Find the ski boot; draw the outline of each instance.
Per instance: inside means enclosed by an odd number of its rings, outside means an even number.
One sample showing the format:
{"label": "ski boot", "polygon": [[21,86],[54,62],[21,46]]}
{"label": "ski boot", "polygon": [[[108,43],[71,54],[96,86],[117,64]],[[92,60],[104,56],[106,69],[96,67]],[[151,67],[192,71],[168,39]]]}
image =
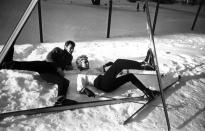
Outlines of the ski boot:
{"label": "ski boot", "polygon": [[60,96],[57,101],[58,102],[55,102],[54,106],[59,106],[70,105],[74,105],[78,103],[78,102],[73,100],[67,99],[63,96]]}

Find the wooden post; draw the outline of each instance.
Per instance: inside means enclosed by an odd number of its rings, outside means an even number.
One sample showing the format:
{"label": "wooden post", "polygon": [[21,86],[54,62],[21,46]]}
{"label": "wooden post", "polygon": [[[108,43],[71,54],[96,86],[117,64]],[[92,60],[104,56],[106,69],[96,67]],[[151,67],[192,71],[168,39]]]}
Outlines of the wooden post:
{"label": "wooden post", "polygon": [[167,110],[167,106],[165,100],[163,91],[162,86],[161,76],[160,73],[159,69],[157,56],[155,44],[153,32],[151,20],[150,15],[148,3],[148,0],[145,0],[146,8],[146,13],[147,23],[148,27],[147,25],[149,36],[150,36],[150,40],[152,44],[154,51],[154,53],[153,51],[155,58],[154,56],[154,61],[156,62],[154,62],[156,70],[157,78],[159,86],[161,97],[164,110],[166,120],[168,129],[168,131],[172,130],[171,129],[169,119]]}
{"label": "wooden post", "polygon": [[107,32],[107,38],[110,38],[110,31],[111,23],[112,9],[112,0],[109,0],[109,10],[108,19]]}
{"label": "wooden post", "polygon": [[42,21],[41,8],[41,0],[39,0],[38,3],[38,12],[39,24],[39,28],[40,38],[40,42],[43,43],[43,34],[42,25]]}
{"label": "wooden post", "polygon": [[194,21],[192,25],[191,30],[193,31],[197,20],[198,18],[198,16],[202,6],[204,0],[201,0],[199,6],[199,7],[196,14]]}
{"label": "wooden post", "polygon": [[152,31],[154,36],[155,32],[155,29],[157,20],[158,12],[159,8],[160,0],[158,0],[157,3],[155,11],[155,15],[153,23],[153,30]]}

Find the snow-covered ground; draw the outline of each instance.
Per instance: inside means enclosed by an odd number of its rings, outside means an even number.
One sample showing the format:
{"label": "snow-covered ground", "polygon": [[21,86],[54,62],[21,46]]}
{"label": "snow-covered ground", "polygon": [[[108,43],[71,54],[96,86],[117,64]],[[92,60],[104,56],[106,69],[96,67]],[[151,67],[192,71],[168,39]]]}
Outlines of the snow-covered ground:
{"label": "snow-covered ground", "polygon": [[[111,31],[111,39],[105,39],[108,13],[106,3],[109,1],[102,1],[101,7],[91,5],[91,0],[59,0],[58,2],[54,0],[44,0],[42,3],[42,9],[44,33],[44,40],[49,42],[58,41],[75,40],[77,45],[74,54],[74,62],[77,56],[84,54],[88,56],[91,63],[91,67],[96,67],[108,61],[113,61],[118,58],[138,59],[144,57],[149,46],[149,40],[146,36],[145,16],[142,11],[136,13],[136,5],[131,4],[124,0],[114,0]],[[173,5],[161,5],[158,20],[156,27],[156,37],[155,39],[157,50],[160,72],[165,73],[176,72],[182,76],[182,80],[171,88],[165,94],[172,131],[203,131],[205,128],[205,103],[205,76],[204,72],[205,68],[205,35],[196,33],[204,33],[204,7],[202,9],[193,34],[188,34],[196,12],[198,6],[188,6],[177,4]],[[134,131],[167,130],[166,122],[162,105],[159,99],[145,110],[135,117],[132,122],[124,126],[123,121],[143,105],[135,103],[133,103],[115,105],[67,111],[53,114],[45,114],[37,116],[26,116],[12,117],[0,120],[0,131],[22,131],[26,130],[49,131],[86,131],[90,130],[101,131]],[[19,110],[50,106],[54,103],[57,93],[57,85],[48,84],[41,79],[36,72],[5,70],[0,70],[0,112]],[[39,35],[37,25],[37,10],[35,10],[28,21],[17,41],[18,45],[15,46],[15,60],[43,60],[48,52],[57,46],[63,48],[64,42],[54,43],[46,43],[38,44]],[[0,48],[2,48],[13,28],[24,10],[29,1],[17,0],[5,0],[1,2],[0,16],[1,20],[0,25],[1,29],[0,38],[1,36]],[[155,4],[152,2],[150,9],[152,19],[154,16]],[[189,11],[184,10],[185,6]],[[6,3],[10,3],[8,7]]]}
{"label": "snow-covered ground", "polygon": [[[176,34],[174,35],[156,36],[155,39],[159,64],[160,72],[166,73],[175,72],[179,73],[182,77],[181,81],[168,90],[165,94],[172,131],[203,131],[205,128],[205,75],[205,35],[193,34]],[[32,116],[26,116],[12,117],[0,120],[0,131],[7,131],[13,130],[18,131],[28,131],[32,130],[43,131],[99,131],[153,131],[167,130],[166,122],[162,105],[160,100],[158,100],[134,118],[132,122],[124,126],[122,122],[139,108],[141,104],[134,103],[122,104],[107,106],[82,109],[51,114],[47,114]],[[0,112],[4,112],[18,110],[49,106],[54,103],[57,92],[57,85],[50,85],[41,80],[36,72],[21,71],[13,70],[0,70],[0,84],[1,88],[0,93]],[[118,58],[136,59],[145,56],[150,43],[149,39],[145,37],[130,38],[120,38],[80,42],[76,42],[76,46],[74,54],[74,63],[77,56],[84,54],[88,55],[92,67],[96,67],[101,64],[111,60],[113,61]],[[15,60],[43,60],[48,52],[55,47],[63,47],[64,43],[60,43],[26,44],[15,46]]]}

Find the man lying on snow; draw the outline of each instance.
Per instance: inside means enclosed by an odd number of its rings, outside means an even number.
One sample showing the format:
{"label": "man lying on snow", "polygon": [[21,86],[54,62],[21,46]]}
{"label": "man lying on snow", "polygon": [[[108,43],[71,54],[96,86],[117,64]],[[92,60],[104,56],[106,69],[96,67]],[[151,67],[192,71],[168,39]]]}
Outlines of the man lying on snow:
{"label": "man lying on snow", "polygon": [[[12,46],[5,57],[3,61],[0,65],[0,69],[26,70],[30,71],[34,71],[39,73],[42,79],[43,79],[49,83],[53,83],[58,85],[58,94],[57,103],[56,101],[55,105],[61,105],[65,103],[66,103],[66,96],[67,92],[70,82],[65,77],[64,79],[64,74],[63,70],[67,70],[71,69],[72,65],[71,65],[73,57],[72,54],[74,50],[75,44],[73,41],[67,41],[64,46],[64,50],[63,50],[58,47],[54,48],[47,56],[46,60],[44,61],[14,61],[13,58],[14,50],[14,46]],[[70,100],[69,103],[75,103],[75,101]]]}
{"label": "man lying on snow", "polygon": [[[141,83],[141,81],[132,74],[127,74],[117,77],[120,72],[124,69],[128,69],[147,70],[155,70],[153,54],[151,49],[149,49],[147,53],[147,55],[143,62],[139,62],[131,60],[123,59],[117,59],[114,63],[110,62],[104,65],[103,68],[104,72],[106,66],[110,66],[110,68],[102,75],[92,75],[82,74],[78,74],[77,81],[77,90],[79,93],[88,95],[90,97],[94,97],[95,95],[92,91],[87,88],[86,89],[86,85],[90,85],[95,87],[96,88],[105,92],[111,92],[118,88],[122,85],[128,82],[130,82],[136,86],[138,88],[150,99],[152,99],[156,95],[160,93],[158,91],[154,91],[147,88]],[[77,66],[80,70],[89,69],[89,63],[86,56],[80,56],[76,61]]]}

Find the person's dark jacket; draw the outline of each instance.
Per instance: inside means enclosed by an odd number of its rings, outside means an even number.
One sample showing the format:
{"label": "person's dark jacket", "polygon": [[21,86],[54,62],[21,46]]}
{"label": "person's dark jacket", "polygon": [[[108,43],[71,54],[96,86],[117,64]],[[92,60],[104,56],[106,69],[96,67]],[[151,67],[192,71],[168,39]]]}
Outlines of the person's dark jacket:
{"label": "person's dark jacket", "polygon": [[67,70],[72,66],[72,62],[73,56],[65,50],[60,49],[62,48],[57,47],[55,48],[50,52],[49,53],[46,58],[46,61],[51,62],[55,62],[57,66],[62,68],[62,70]]}

